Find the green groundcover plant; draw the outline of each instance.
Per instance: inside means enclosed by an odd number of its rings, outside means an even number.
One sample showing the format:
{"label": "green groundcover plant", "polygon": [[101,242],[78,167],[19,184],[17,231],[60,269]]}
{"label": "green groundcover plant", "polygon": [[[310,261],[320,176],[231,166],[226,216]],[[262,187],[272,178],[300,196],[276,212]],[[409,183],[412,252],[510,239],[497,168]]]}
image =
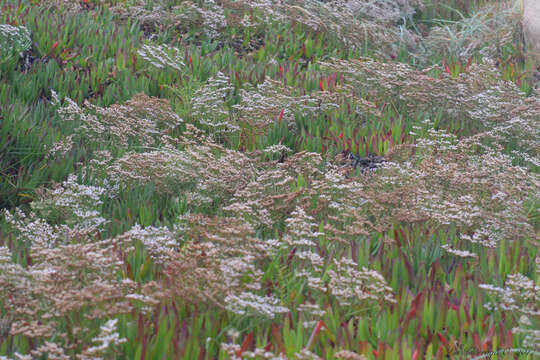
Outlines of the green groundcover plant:
{"label": "green groundcover plant", "polygon": [[534,57],[524,42],[519,1],[365,0],[0,0],[0,360],[61,359],[482,359],[534,359],[540,356],[540,115],[539,74]]}

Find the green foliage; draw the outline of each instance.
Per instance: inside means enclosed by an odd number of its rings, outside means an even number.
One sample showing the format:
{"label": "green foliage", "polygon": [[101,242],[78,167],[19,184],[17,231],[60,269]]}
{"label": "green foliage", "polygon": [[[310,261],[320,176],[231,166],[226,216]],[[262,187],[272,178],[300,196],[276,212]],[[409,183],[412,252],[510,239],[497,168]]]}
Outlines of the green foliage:
{"label": "green foliage", "polygon": [[[522,347],[534,350],[534,332],[538,327],[538,295],[528,291],[540,282],[537,120],[540,116],[534,65],[524,52],[510,5],[487,0],[390,1],[384,13],[374,13],[361,6],[335,9],[332,1],[292,0],[270,7],[262,1],[96,0],[66,1],[0,0],[0,210],[0,264],[0,357],[15,358],[19,353],[50,359],[56,351],[66,357],[97,356],[106,359],[194,359],[269,358],[273,356],[336,359],[442,359]],[[369,172],[358,163],[374,155],[382,159]]]}

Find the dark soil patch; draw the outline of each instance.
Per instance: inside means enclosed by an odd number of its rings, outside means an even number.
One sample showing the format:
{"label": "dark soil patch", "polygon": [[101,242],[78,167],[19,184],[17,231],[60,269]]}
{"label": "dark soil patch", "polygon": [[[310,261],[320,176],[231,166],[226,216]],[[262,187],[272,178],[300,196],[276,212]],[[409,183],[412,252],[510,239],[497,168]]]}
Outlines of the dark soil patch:
{"label": "dark soil patch", "polygon": [[362,172],[367,171],[374,171],[384,163],[385,161],[384,157],[371,154],[365,157],[359,156],[350,152],[343,152],[341,155],[341,160],[340,164],[342,167],[346,167],[350,166],[354,169],[359,168]]}

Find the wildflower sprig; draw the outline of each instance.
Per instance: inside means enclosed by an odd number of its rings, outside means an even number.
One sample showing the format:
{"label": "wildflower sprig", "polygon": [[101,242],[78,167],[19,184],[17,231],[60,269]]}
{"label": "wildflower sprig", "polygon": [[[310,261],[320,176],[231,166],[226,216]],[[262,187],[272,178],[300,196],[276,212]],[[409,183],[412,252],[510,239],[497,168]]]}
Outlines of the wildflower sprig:
{"label": "wildflower sprig", "polygon": [[15,26],[7,24],[0,24],[0,65],[18,58],[22,53],[30,49],[32,43],[30,31],[25,26]]}

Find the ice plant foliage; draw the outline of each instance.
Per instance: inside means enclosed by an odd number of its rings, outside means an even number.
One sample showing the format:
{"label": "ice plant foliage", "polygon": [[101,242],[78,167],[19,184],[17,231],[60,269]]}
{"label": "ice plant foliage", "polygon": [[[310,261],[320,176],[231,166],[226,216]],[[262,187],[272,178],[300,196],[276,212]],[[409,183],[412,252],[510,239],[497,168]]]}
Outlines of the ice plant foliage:
{"label": "ice plant foliage", "polygon": [[[461,347],[480,353],[518,348],[540,351],[539,152],[540,96],[531,86],[534,74],[526,55],[520,52],[519,22],[510,3],[454,1],[386,0],[91,1],[43,3],[25,0],[0,2],[0,136],[0,195],[14,199],[0,214],[0,360],[25,359],[352,359],[427,359],[462,358]],[[428,17],[439,5],[459,7],[460,21]],[[89,81],[91,91],[78,91]]]}

